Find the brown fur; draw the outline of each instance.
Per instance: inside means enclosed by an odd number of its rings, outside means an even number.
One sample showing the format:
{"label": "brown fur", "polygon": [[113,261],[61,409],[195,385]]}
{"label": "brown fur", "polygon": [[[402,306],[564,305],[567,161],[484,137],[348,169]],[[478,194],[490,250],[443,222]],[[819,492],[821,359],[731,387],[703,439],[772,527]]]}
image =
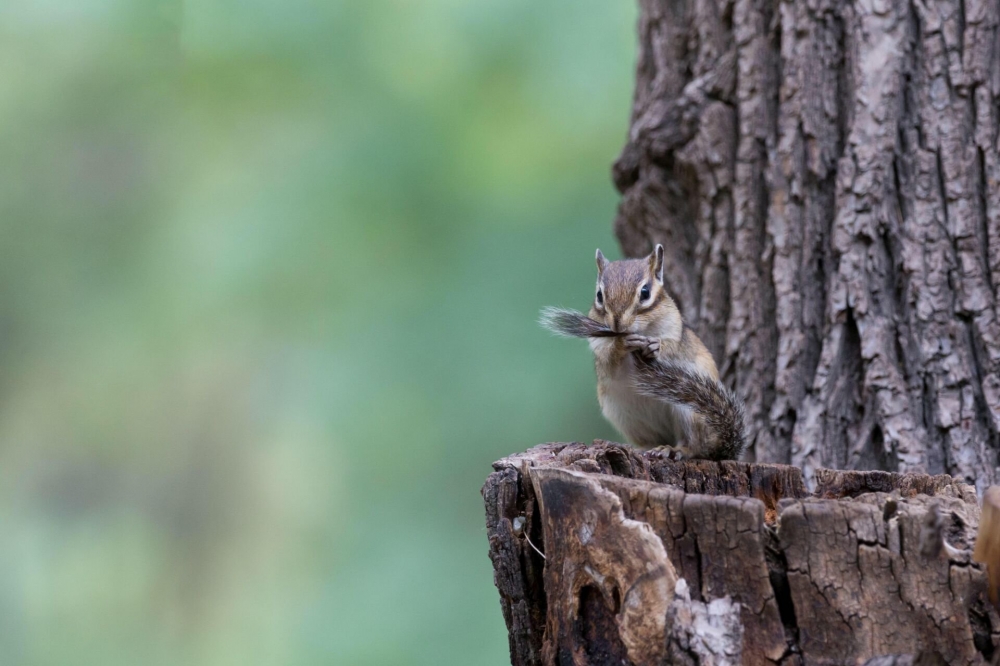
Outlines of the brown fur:
{"label": "brown fur", "polygon": [[[689,456],[710,458],[737,457],[742,449],[742,404],[718,382],[718,371],[713,358],[696,334],[684,324],[676,304],[666,291],[662,277],[663,247],[658,247],[646,258],[609,262],[597,251],[598,280],[595,299],[589,317],[626,336],[590,339],[598,378],[598,397],[605,415],[634,445],[646,448],[662,446],[677,447]],[[646,341],[642,351],[627,340],[639,336]],[[640,289],[647,284],[651,295],[644,302],[640,297]],[[649,371],[651,366],[663,365],[667,370]]]}
{"label": "brown fur", "polygon": [[636,374],[636,389],[640,394],[673,403],[688,404],[696,410],[695,418],[691,423],[686,451],[692,457],[720,460],[739,458],[745,446],[744,427],[744,410],[742,402],[716,380],[672,360],[658,360],[638,363]]}

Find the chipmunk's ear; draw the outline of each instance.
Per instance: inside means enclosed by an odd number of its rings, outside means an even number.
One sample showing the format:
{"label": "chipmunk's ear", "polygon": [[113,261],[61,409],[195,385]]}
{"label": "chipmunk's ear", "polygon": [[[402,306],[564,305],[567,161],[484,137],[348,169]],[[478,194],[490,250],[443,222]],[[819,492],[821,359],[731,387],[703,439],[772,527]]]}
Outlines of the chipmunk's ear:
{"label": "chipmunk's ear", "polygon": [[599,248],[596,251],[596,262],[598,269],[599,275],[602,274],[608,262]]}
{"label": "chipmunk's ear", "polygon": [[650,268],[658,282],[663,283],[664,251],[662,244],[657,244],[649,257]]}

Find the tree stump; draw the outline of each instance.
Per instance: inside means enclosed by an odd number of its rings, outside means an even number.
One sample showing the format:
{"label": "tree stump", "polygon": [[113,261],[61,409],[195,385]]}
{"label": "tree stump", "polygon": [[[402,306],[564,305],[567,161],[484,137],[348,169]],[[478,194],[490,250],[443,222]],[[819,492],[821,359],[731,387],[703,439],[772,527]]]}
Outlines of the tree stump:
{"label": "tree stump", "polygon": [[865,664],[989,664],[1000,641],[1000,618],[989,600],[985,570],[971,558],[980,512],[974,488],[951,477],[869,471],[816,470],[814,492],[808,492],[798,468],[782,465],[700,461],[676,462],[656,453],[598,440],[593,445],[552,443],[497,461],[483,489],[490,549],[514,665],[555,664]]}

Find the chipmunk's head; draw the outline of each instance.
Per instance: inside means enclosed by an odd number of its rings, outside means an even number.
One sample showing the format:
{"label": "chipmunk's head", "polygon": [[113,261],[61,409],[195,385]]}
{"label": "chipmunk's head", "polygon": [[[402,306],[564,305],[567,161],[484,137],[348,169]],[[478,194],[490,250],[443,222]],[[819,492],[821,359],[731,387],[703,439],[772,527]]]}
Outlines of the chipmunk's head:
{"label": "chipmunk's head", "polygon": [[673,337],[674,328],[679,336],[681,323],[680,314],[675,303],[665,290],[663,279],[664,253],[662,245],[657,244],[651,254],[644,258],[608,262],[599,249],[595,252],[598,271],[595,299],[589,316],[614,330],[660,337]]}

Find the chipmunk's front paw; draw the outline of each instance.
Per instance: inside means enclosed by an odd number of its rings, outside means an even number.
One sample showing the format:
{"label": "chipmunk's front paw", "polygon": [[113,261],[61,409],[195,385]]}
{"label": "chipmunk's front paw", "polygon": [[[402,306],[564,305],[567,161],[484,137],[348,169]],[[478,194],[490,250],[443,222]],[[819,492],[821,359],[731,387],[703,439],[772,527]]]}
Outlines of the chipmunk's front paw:
{"label": "chipmunk's front paw", "polygon": [[686,458],[682,450],[672,446],[662,445],[650,449],[650,452],[657,454],[667,459],[675,461],[680,461]]}
{"label": "chipmunk's front paw", "polygon": [[626,349],[637,352],[644,358],[651,361],[656,359],[660,349],[660,340],[657,338],[649,337],[636,334],[631,334],[625,337],[624,342]]}

